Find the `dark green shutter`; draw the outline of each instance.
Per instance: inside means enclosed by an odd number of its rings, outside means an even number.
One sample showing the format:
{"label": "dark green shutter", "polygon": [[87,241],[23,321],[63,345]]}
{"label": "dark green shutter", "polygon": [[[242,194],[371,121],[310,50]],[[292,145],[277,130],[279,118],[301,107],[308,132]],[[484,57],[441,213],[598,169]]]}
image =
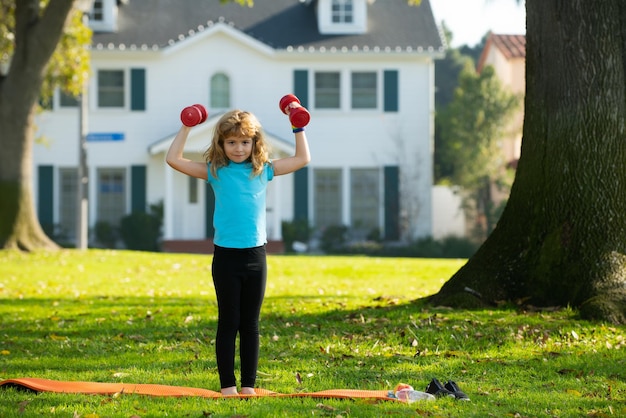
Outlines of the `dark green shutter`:
{"label": "dark green shutter", "polygon": [[308,167],[304,167],[294,173],[294,220],[299,221],[308,221],[309,219],[308,213],[309,201],[308,181],[309,175],[309,171]]}
{"label": "dark green shutter", "polygon": [[298,98],[302,106],[308,107],[308,70],[294,70],[294,93]]}
{"label": "dark green shutter", "polygon": [[53,179],[54,170],[53,166],[38,166],[38,216],[40,224],[46,233],[51,234],[53,233],[54,220],[53,216],[54,192],[53,187],[54,183]]}
{"label": "dark green shutter", "polygon": [[145,213],[147,208],[146,187],[146,166],[141,166],[137,165],[131,167],[131,212],[141,212]]}
{"label": "dark green shutter", "polygon": [[384,70],[384,112],[397,112],[399,109],[398,72],[397,70]]}
{"label": "dark green shutter", "polygon": [[213,223],[214,214],[215,206],[215,197],[214,192],[212,188],[209,183],[206,183],[205,192],[205,238],[213,238],[215,234],[215,231]]}
{"label": "dark green shutter", "polygon": [[136,111],[141,111],[146,110],[146,78],[145,69],[135,68],[131,70],[131,110]]}
{"label": "dark green shutter", "polygon": [[396,166],[388,166],[384,168],[384,204],[385,240],[398,240],[400,237],[399,217],[400,211],[399,177],[399,168]]}

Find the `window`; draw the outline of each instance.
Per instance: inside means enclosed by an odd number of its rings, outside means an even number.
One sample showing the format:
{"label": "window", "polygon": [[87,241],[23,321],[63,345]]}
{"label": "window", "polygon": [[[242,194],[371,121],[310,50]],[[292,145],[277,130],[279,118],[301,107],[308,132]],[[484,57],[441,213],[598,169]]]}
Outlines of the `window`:
{"label": "window", "polygon": [[377,74],[374,72],[353,72],[351,81],[352,107],[354,109],[377,109]]}
{"label": "window", "polygon": [[103,0],[94,0],[92,9],[92,13],[90,15],[90,20],[96,21],[100,22],[104,20],[104,9]]}
{"label": "window", "polygon": [[211,77],[210,84],[210,108],[230,108],[230,81],[227,75],[221,73],[217,73]]}
{"label": "window", "polygon": [[62,235],[65,239],[69,239],[75,237],[76,232],[78,196],[77,197],[78,185],[78,177],[77,168],[61,168],[59,171],[60,185],[59,208],[59,223]]}
{"label": "window", "polygon": [[123,108],[125,105],[125,91],[125,78],[123,70],[98,70],[98,107],[106,107]]}
{"label": "window", "polygon": [[318,109],[340,109],[340,72],[315,72],[315,107]]}
{"label": "window", "polygon": [[107,222],[114,226],[118,226],[121,219],[126,213],[126,194],[125,169],[121,168],[103,168],[98,170],[97,181],[97,220]]}
{"label": "window", "polygon": [[69,94],[64,92],[61,89],[59,97],[59,102],[61,107],[77,107],[79,106],[79,102],[78,98]]}
{"label": "window", "polygon": [[361,230],[364,234],[368,234],[379,227],[380,220],[380,177],[378,169],[360,168],[351,170],[351,174],[350,178],[351,184],[351,218],[353,230]]}
{"label": "window", "polygon": [[317,169],[315,172],[315,183],[314,187],[315,195],[315,210],[314,208],[315,223],[318,228],[322,228],[342,225],[342,174],[341,169]]}
{"label": "window", "polygon": [[353,23],[353,0],[332,0],[332,5],[331,14],[333,23]]}

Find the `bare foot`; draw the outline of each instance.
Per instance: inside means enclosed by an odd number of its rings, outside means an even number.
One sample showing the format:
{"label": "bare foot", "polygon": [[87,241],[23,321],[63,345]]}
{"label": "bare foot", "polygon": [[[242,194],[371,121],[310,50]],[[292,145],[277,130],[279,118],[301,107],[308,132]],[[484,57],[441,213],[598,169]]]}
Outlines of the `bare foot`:
{"label": "bare foot", "polygon": [[255,388],[247,387],[242,387],[241,390],[241,394],[248,395],[255,395],[256,393],[254,389]]}
{"label": "bare foot", "polygon": [[222,388],[221,390],[221,394],[224,395],[236,395],[238,394],[236,386],[231,386],[233,387]]}

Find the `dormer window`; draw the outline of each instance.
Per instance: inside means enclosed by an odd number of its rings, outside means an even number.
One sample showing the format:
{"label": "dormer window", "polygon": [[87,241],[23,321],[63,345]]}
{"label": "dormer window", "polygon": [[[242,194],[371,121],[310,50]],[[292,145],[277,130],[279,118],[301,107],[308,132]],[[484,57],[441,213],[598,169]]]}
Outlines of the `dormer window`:
{"label": "dormer window", "polygon": [[122,5],[125,3],[116,0],[93,0],[91,12],[89,15],[89,25],[94,32],[113,32],[117,30],[118,3]]}
{"label": "dormer window", "polygon": [[364,34],[367,30],[367,16],[368,0],[318,0],[316,6],[318,25],[319,30],[321,34],[335,35],[342,34]]}
{"label": "dormer window", "polygon": [[354,19],[353,14],[353,0],[332,0],[332,23],[352,23]]}
{"label": "dormer window", "polygon": [[93,5],[92,11],[90,15],[90,20],[96,22],[102,22],[104,19],[104,9],[103,0],[94,0]]}

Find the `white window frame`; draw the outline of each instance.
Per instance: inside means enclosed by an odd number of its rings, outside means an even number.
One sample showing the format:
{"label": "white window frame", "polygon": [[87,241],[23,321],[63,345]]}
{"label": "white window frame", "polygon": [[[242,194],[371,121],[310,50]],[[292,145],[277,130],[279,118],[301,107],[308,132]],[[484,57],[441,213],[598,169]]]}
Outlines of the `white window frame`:
{"label": "white window frame", "polygon": [[355,5],[353,0],[331,0],[331,22],[334,24],[346,24],[350,25],[354,23],[355,16],[354,15],[354,9]]}
{"label": "white window frame", "polygon": [[[310,89],[313,93],[312,108],[318,111],[332,111],[367,112],[377,112],[382,111],[383,85],[382,79],[383,75],[382,70],[376,69],[346,69],[342,70],[332,69],[324,69],[320,68],[311,70],[310,83]],[[354,99],[353,78],[354,74],[367,74],[370,73],[375,76],[375,105],[368,107],[355,107]],[[318,91],[317,75],[322,73],[339,74],[339,87],[337,88],[338,102],[338,107],[334,107],[326,106],[320,107],[319,98],[323,92]],[[332,94],[332,92],[328,93],[325,94]]]}
{"label": "white window frame", "polygon": [[210,108],[215,109],[229,109],[231,106],[231,81],[229,76],[224,72],[216,72],[211,77],[209,82],[210,86],[209,98]]}
{"label": "white window frame", "polygon": [[[95,88],[96,92],[96,96],[95,99],[97,108],[104,110],[110,109],[111,110],[128,110],[130,107],[130,77],[127,69],[113,68],[99,68],[96,72]],[[102,72],[118,72],[122,74],[122,84],[121,88],[122,92],[122,98],[123,102],[121,106],[102,106],[100,101],[102,93],[100,83]],[[117,86],[107,87],[112,90]]]}

